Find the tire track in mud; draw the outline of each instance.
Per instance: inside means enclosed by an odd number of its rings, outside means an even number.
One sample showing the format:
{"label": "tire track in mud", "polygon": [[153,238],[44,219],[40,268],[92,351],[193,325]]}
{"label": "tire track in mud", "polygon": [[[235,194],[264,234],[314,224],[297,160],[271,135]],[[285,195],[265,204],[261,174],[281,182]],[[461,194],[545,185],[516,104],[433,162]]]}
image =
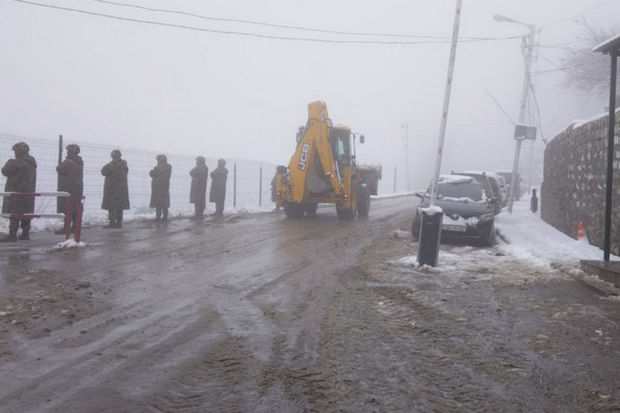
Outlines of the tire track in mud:
{"label": "tire track in mud", "polygon": [[[251,334],[242,334],[238,331],[232,331],[232,337],[220,346],[205,353],[204,359],[184,369],[184,373],[168,384],[165,390],[156,392],[152,409],[158,412],[203,411],[208,407],[208,411],[295,411],[303,409],[304,403],[290,397],[285,390],[289,381],[309,381],[319,393],[329,389],[319,373],[289,370],[283,373],[281,367],[282,363],[295,364],[299,354],[307,363],[318,359],[321,352],[316,326],[320,325],[324,307],[336,278],[334,274],[321,268],[321,264],[308,261],[294,263],[293,269],[255,288],[244,288],[245,297],[252,300],[258,308],[262,308],[265,316],[272,324],[270,336],[270,357],[266,359],[258,358],[253,350],[257,343],[257,335],[263,328]],[[348,236],[342,239],[329,241],[326,253],[335,258],[346,245],[347,240],[356,236]],[[285,311],[281,302],[273,304],[271,298],[274,294],[278,297],[285,296],[293,285],[297,294],[286,307],[293,310]],[[306,234],[300,241],[314,239]],[[306,333],[310,331],[310,336],[302,338]]]}
{"label": "tire track in mud", "polygon": [[255,401],[257,397],[257,390],[255,381],[258,376],[260,363],[245,347],[244,340],[231,336],[187,363],[179,367],[176,375],[169,377],[164,388],[157,389],[149,397],[148,410],[155,412],[199,412],[204,411],[223,412],[254,411]]}
{"label": "tire track in mud", "polygon": [[[137,334],[136,330],[142,329],[140,320],[144,317],[151,320],[152,324],[160,326],[162,332],[168,329],[174,331],[173,325],[166,326],[165,319],[171,318],[176,320],[174,324],[179,321],[173,314],[179,310],[179,306],[174,306],[163,312],[156,307],[162,302],[180,302],[178,290],[170,290],[165,294],[158,293],[157,297],[147,298],[126,305],[115,307],[89,318],[81,320],[70,327],[57,332],[51,337],[38,342],[33,352],[42,355],[49,353],[57,354],[64,348],[78,349],[83,352],[83,346],[87,349],[85,354],[68,364],[60,364],[52,370],[53,374],[45,374],[38,379],[39,383],[54,381],[57,376],[68,374],[77,377],[89,376],[80,365],[90,365],[90,360],[108,346],[122,347]],[[172,251],[168,248],[163,248],[150,252],[149,256],[159,256],[164,250],[168,255],[175,254],[184,254],[188,246],[192,246],[191,241],[188,245],[182,245]],[[262,239],[252,242],[238,242],[239,247],[236,252],[243,254],[248,254],[256,243],[260,243]],[[119,267],[125,265],[129,262],[137,262],[142,260],[144,256],[138,256],[119,261],[105,268]],[[22,341],[22,348],[32,347],[31,343],[27,341]],[[8,395],[2,400],[6,402],[16,397],[16,395]],[[96,345],[94,350],[88,350],[92,341]],[[23,363],[15,363],[18,370],[23,367]],[[132,322],[130,327],[124,327],[128,320]],[[160,267],[159,272],[166,272],[166,267]],[[24,354],[22,359],[29,359],[28,355]],[[145,340],[142,333],[140,339]],[[28,387],[33,386],[31,381]],[[5,366],[5,371],[10,367]]]}
{"label": "tire track in mud", "polygon": [[[121,372],[129,370],[132,364],[150,364],[149,357],[170,348],[170,343],[178,343],[180,336],[185,340],[205,329],[195,329],[197,325],[208,324],[208,319],[203,318],[202,313],[196,304],[182,304],[165,316],[148,316],[139,323],[128,328],[119,328],[107,335],[102,339],[78,346],[61,349],[56,348],[52,337],[42,342],[30,359],[29,366],[19,363],[14,366],[16,375],[22,369],[30,371],[33,376],[26,384],[11,385],[6,382],[4,390],[5,394],[0,400],[0,405],[8,407],[16,404],[16,411],[27,408],[31,402],[34,406],[49,397],[48,403],[58,403],[80,392],[80,388],[92,386],[110,376],[115,376],[114,380],[120,380]],[[179,319],[184,319],[190,325],[179,324]]]}
{"label": "tire track in mud", "polygon": [[[130,300],[119,299],[95,316],[83,319],[44,338],[32,341],[22,340],[18,346],[27,349],[20,354],[19,361],[3,368],[3,372],[24,368],[30,378],[15,381],[3,390],[0,402],[6,406],[47,408],[58,411],[84,411],[84,406],[114,406],[115,400],[122,400],[128,406],[148,407],[155,411],[200,411],[205,405],[216,411],[272,411],[301,405],[286,395],[284,382],[292,378],[298,381],[310,380],[317,389],[328,390],[320,375],[303,371],[284,377],[275,377],[269,386],[263,380],[265,367],[282,354],[290,361],[297,356],[290,351],[298,351],[306,361],[317,360],[321,352],[317,327],[321,322],[323,308],[330,295],[333,282],[321,283],[333,276],[328,266],[342,267],[355,258],[345,254],[369,226],[378,229],[379,224],[344,225],[325,239],[323,231],[334,223],[321,219],[310,227],[311,222],[285,223],[256,235],[227,239],[219,246],[204,247],[182,237],[174,246],[157,244],[166,240],[162,237],[149,244],[154,250],[141,253],[138,245],[113,262],[102,256],[93,270],[78,266],[68,276],[75,278],[87,276],[104,278],[113,271],[118,271],[118,279],[113,281],[112,292]],[[231,263],[249,264],[257,253],[296,255],[262,267],[268,274],[261,276],[256,268],[247,268],[239,274]],[[297,261],[302,250],[313,248],[318,238],[321,243],[317,253],[323,260],[314,265]],[[211,312],[213,320],[203,325],[197,317],[205,312]],[[144,293],[140,293],[140,277],[153,285]],[[285,238],[277,236],[283,226],[288,232]],[[238,304],[237,314],[224,314]],[[69,256],[61,259],[63,263],[78,260]],[[306,230],[302,237],[295,229]],[[388,218],[378,218],[382,226]],[[208,283],[204,279],[205,273],[210,273]],[[128,292],[122,290],[128,286],[133,288]],[[284,274],[277,266],[283,264]],[[115,245],[109,252],[118,251]]]}
{"label": "tire track in mud", "polygon": [[[465,325],[462,331],[451,331],[458,320],[444,309],[422,301],[412,301],[411,290],[400,285],[369,288],[365,283],[372,280],[361,266],[337,275],[336,288],[319,331],[302,330],[294,348],[287,348],[282,340],[279,344],[281,355],[268,371],[268,376],[278,378],[266,381],[265,386],[272,386],[274,380],[283,382],[287,400],[297,400],[297,408],[306,411],[330,411],[335,410],[358,411],[373,409],[384,411],[425,411],[434,410],[451,411],[463,409],[503,410],[506,397],[500,385],[479,368],[486,363],[486,350],[483,344],[480,349],[462,350],[464,340],[461,336],[469,328]],[[411,325],[412,316],[417,320],[418,326]],[[320,352],[314,353],[311,348],[320,348]],[[521,371],[516,367],[517,380]]]}

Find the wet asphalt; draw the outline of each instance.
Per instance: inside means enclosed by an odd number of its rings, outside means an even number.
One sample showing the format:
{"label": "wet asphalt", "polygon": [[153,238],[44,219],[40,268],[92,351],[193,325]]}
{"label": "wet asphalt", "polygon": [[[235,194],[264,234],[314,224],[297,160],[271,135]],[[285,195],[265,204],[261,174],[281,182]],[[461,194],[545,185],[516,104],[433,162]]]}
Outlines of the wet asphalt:
{"label": "wet asphalt", "polygon": [[[619,355],[619,302],[599,298],[569,277],[551,269],[540,269],[501,254],[501,249],[450,245],[441,248],[447,269],[437,272],[401,264],[397,258],[416,253],[411,238],[393,233],[397,229],[407,231],[414,213],[415,197],[374,200],[369,218],[340,222],[332,208],[320,208],[316,217],[290,221],[280,213],[210,217],[200,222],[178,218],[160,226],[148,221],[130,223],[120,230],[84,229],[87,248],[55,251],[49,248],[59,239],[48,233],[34,234],[33,242],[0,246],[0,305],[8,308],[0,338],[0,411],[108,412],[441,411],[575,411],[620,409]],[[460,256],[474,256],[462,265]]]}

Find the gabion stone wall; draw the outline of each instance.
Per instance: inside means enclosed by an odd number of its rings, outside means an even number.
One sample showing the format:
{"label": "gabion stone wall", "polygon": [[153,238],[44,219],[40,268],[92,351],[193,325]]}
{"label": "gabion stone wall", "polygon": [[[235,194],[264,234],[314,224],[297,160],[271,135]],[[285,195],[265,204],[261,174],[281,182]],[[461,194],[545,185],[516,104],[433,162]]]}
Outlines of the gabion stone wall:
{"label": "gabion stone wall", "polygon": [[[544,221],[570,236],[576,238],[578,223],[583,222],[586,234],[591,244],[603,248],[605,198],[605,186],[607,159],[608,118],[605,116],[581,125],[572,125],[553,138],[546,147],[544,158],[544,180],[541,187],[541,215]],[[614,155],[614,169],[611,249],[613,254],[620,255],[620,136],[620,112],[616,112]]]}

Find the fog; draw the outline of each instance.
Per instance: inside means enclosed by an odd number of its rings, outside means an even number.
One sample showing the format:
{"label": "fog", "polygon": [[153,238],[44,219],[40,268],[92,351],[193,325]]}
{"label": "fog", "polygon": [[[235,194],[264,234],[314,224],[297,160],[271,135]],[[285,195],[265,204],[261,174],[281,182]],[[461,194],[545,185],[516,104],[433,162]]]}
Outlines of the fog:
{"label": "fog", "polygon": [[[122,146],[212,157],[241,158],[287,164],[295,145],[295,131],[306,122],[308,102],[325,100],[333,122],[346,124],[367,137],[365,145],[357,147],[359,162],[380,163],[385,168],[381,192],[392,191],[395,166],[397,170],[397,191],[406,188],[405,122],[409,130],[410,189],[427,186],[433,167],[450,44],[334,44],[260,38],[141,24],[47,8],[6,0],[0,6],[0,133],[53,138],[62,133],[65,139],[116,144]],[[579,14],[595,27],[611,28],[620,13],[619,1],[571,0],[464,0],[460,37],[493,37],[501,40],[459,43],[442,171],[465,169],[511,169],[513,156],[513,126],[486,92],[490,92],[516,121],[524,68],[520,39],[503,39],[526,34],[527,27],[492,20],[495,13],[542,27],[538,40],[541,46],[565,44],[583,36],[583,26],[574,21]],[[181,10],[202,15],[351,32],[393,33],[450,37],[456,1],[418,0],[351,1],[317,0],[311,2],[269,1],[127,0],[133,4]],[[574,119],[586,118],[603,111],[608,98],[560,88],[562,71],[534,76],[544,133],[549,139]],[[114,15],[219,30],[249,32],[280,36],[359,40],[360,36],[347,36],[207,20],[116,6],[87,0],[39,0],[44,3]],[[543,72],[561,66],[562,49],[538,47],[534,71]],[[535,148],[535,159],[541,160],[542,142]],[[382,40],[412,40],[382,36]],[[12,154],[1,153],[2,162]]]}

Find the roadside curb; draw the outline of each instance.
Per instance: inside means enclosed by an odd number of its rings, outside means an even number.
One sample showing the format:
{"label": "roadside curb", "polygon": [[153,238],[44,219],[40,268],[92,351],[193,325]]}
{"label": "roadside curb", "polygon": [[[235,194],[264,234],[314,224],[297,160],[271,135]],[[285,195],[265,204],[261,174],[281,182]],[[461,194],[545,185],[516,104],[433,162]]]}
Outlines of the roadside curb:
{"label": "roadside curb", "polygon": [[606,287],[602,285],[596,285],[595,283],[591,282],[576,274],[571,273],[570,271],[563,267],[557,267],[562,273],[571,277],[580,284],[596,294],[603,297],[615,297],[619,295],[616,289],[612,287]]}

